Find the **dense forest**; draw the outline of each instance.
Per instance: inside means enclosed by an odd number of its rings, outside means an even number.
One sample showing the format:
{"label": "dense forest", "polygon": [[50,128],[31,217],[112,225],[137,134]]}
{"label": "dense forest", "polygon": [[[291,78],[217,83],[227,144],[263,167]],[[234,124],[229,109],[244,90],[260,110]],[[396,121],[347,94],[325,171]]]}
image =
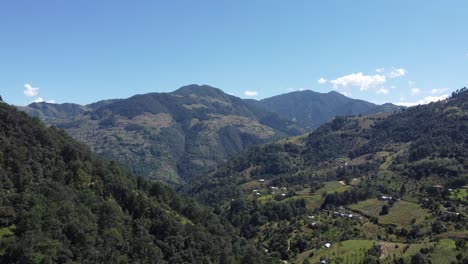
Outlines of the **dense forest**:
{"label": "dense forest", "polygon": [[122,166],[115,162],[96,158],[87,147],[73,140],[62,130],[46,126],[37,119],[31,118],[2,102],[0,108],[0,263],[273,263],[248,241],[236,235],[236,230],[229,224],[192,200],[179,196],[170,188],[160,183],[133,176]]}

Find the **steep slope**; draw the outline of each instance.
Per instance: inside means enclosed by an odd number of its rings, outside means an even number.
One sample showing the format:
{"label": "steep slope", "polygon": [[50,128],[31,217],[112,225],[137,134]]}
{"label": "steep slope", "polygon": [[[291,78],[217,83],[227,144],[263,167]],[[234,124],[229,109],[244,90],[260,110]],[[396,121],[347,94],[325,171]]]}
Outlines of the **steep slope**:
{"label": "steep slope", "polygon": [[120,165],[94,157],[88,148],[72,139],[61,130],[46,127],[36,119],[32,119],[8,105],[0,103],[0,263],[270,263],[253,247],[237,236],[232,228],[206,209],[187,199],[181,197],[164,185],[132,176]]}
{"label": "steep slope", "polygon": [[446,263],[468,261],[464,242],[468,237],[468,132],[468,90],[465,88],[453,94],[451,98],[440,102],[408,108],[394,114],[378,114],[356,117],[338,117],[309,134],[253,148],[224,164],[213,174],[187,185],[185,191],[199,200],[214,207],[237,227],[245,237],[258,242],[266,247],[272,255],[297,263],[307,262],[318,263],[322,257],[334,263],[409,263],[419,250],[424,258],[432,259],[436,263]]}
{"label": "steep slope", "polygon": [[278,113],[292,120],[296,121],[304,127],[311,128],[316,128],[322,124],[331,120],[336,116],[367,114],[382,112],[391,112],[403,108],[391,104],[387,104],[380,106],[361,100],[351,99],[337,92],[322,93],[306,90],[284,94],[261,100],[259,104],[269,111]]}
{"label": "steep slope", "polygon": [[[118,160],[128,166],[132,172],[150,178],[159,179],[172,184],[180,184],[188,178],[202,175],[230,157],[252,145],[268,142],[292,135],[300,134],[303,130],[294,123],[273,113],[269,113],[262,109],[253,108],[242,100],[236,97],[228,95],[218,89],[208,86],[189,85],[170,93],[153,93],[133,96],[127,99],[103,101],[86,106],[87,111],[74,115],[67,113],[69,119],[48,115],[46,121],[65,130],[76,139],[89,145],[98,155]],[[62,106],[50,105],[54,109]]]}

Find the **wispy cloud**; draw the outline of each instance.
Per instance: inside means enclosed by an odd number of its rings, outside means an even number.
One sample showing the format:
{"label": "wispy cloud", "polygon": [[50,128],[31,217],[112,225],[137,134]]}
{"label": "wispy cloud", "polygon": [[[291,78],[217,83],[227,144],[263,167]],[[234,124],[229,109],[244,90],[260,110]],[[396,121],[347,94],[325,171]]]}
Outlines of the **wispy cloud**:
{"label": "wispy cloud", "polygon": [[[443,94],[445,95],[437,96],[428,96],[415,102],[408,102],[402,101],[395,103],[397,105],[406,106],[408,107],[418,105],[427,104],[431,102],[434,102],[446,99],[448,96],[448,94]],[[403,97],[402,99],[404,99]]]}
{"label": "wispy cloud", "polygon": [[247,90],[248,91],[244,91],[244,95],[249,97],[253,97],[258,95],[258,92],[257,91],[253,91]]}
{"label": "wispy cloud", "polygon": [[420,89],[415,87],[416,88],[411,88],[411,95],[413,96],[418,94],[422,91]]}
{"label": "wispy cloud", "polygon": [[392,70],[386,75],[390,78],[396,78],[405,76],[407,72],[404,68],[393,68],[392,66]]}
{"label": "wispy cloud", "polygon": [[34,103],[39,103],[43,102],[50,103],[55,103],[55,100],[45,100],[41,97],[39,97],[32,102]]}
{"label": "wispy cloud", "polygon": [[386,82],[386,77],[382,75],[377,74],[373,75],[365,75],[361,72],[355,73],[343,76],[329,82],[333,84],[335,90],[341,87],[346,89],[352,87],[359,87],[362,92],[370,88],[380,86]]}
{"label": "wispy cloud", "polygon": [[381,88],[376,92],[379,94],[388,94],[389,92],[389,90],[383,87]]}
{"label": "wispy cloud", "polygon": [[340,93],[346,96],[351,96],[351,93],[348,91],[337,91]]}
{"label": "wispy cloud", "polygon": [[333,86],[334,90],[343,90],[349,96],[353,87],[358,87],[360,91],[366,91],[371,89],[379,94],[389,94],[391,89],[397,88],[393,85],[389,86],[386,85],[391,79],[398,78],[405,76],[407,73],[406,69],[402,68],[398,68],[392,67],[390,71],[385,71],[387,70],[383,67],[376,69],[377,74],[371,74],[367,75],[361,72],[349,74],[329,81]]}
{"label": "wispy cloud", "polygon": [[287,90],[290,92],[301,91],[310,90],[307,88],[288,88]]}
{"label": "wispy cloud", "polygon": [[322,77],[317,81],[319,84],[323,84],[327,83],[327,79],[326,79]]}
{"label": "wispy cloud", "polygon": [[447,88],[434,88],[436,89],[432,89],[431,92],[433,94],[440,94],[445,92],[449,89]]}
{"label": "wispy cloud", "polygon": [[32,97],[37,96],[39,92],[39,88],[33,87],[29,83],[25,83],[27,84],[24,84],[24,88],[25,88],[23,92],[27,97]]}

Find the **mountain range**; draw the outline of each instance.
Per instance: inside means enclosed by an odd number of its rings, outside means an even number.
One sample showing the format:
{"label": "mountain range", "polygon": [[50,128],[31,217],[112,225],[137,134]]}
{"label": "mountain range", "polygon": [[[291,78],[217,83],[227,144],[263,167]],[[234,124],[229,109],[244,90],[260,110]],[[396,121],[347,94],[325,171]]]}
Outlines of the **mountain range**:
{"label": "mountain range", "polygon": [[183,184],[188,178],[203,175],[239,152],[253,146],[300,134],[325,122],[337,115],[355,115],[397,110],[401,108],[390,104],[380,106],[365,101],[352,99],[335,92],[323,94],[310,91],[296,92],[258,101],[254,100],[245,100],[226,94],[222,90],[205,85],[188,85],[170,93],[153,93],[133,96],[129,98],[100,101],[89,105],[37,103],[19,109],[48,123],[64,129],[74,138],[90,146],[98,155],[117,160],[128,166],[133,173],[175,185]]}
{"label": "mountain range", "polygon": [[[144,139],[160,145],[170,140],[177,130],[204,140],[203,134],[217,129],[207,129],[234,115],[239,119],[238,130],[262,126],[278,134],[278,138],[250,144],[219,165],[213,165],[214,169],[191,177],[188,170],[178,194],[162,183],[134,176],[117,162],[100,159],[85,145],[73,139],[63,130],[43,124],[38,118],[31,118],[5,103],[0,104],[0,261],[8,263],[129,263],[303,263],[467,263],[468,213],[468,92],[466,88],[454,92],[449,99],[425,105],[364,115],[338,116],[314,130],[298,135],[304,128],[280,115],[266,110],[260,102],[233,97],[211,87],[188,86],[171,93],[138,95],[127,99],[109,100],[85,106],[69,105],[35,104],[21,110],[34,112],[49,123],[78,131],[91,127],[96,134],[117,137],[124,135],[118,130],[133,131],[156,129],[153,122],[161,122],[160,114],[169,116],[166,127],[159,123],[159,130],[173,128],[165,138],[152,138],[157,132]],[[108,141],[107,149],[118,148],[122,152],[134,150],[131,135],[116,142]],[[190,130],[194,118],[202,124],[198,130]],[[145,134],[133,133],[134,138]]]}
{"label": "mountain range", "polygon": [[284,94],[261,100],[258,103],[268,110],[279,114],[291,120],[295,121],[303,127],[310,129],[314,129],[337,116],[362,115],[384,112],[391,112],[400,110],[404,107],[394,105],[389,103],[381,105],[377,105],[366,101],[356,99],[352,99],[334,91],[326,93],[320,93],[309,90],[303,90]]}
{"label": "mountain range", "polygon": [[411,107],[394,114],[382,113],[364,116],[337,117],[312,132],[252,148],[238,155],[219,167],[215,172],[188,183],[182,190],[187,194],[212,207],[239,229],[243,236],[262,245],[273,255],[290,263],[319,263],[322,259],[329,263],[465,263],[468,259],[466,252],[466,243],[468,236],[468,90],[465,88],[453,93],[448,99],[426,105]]}

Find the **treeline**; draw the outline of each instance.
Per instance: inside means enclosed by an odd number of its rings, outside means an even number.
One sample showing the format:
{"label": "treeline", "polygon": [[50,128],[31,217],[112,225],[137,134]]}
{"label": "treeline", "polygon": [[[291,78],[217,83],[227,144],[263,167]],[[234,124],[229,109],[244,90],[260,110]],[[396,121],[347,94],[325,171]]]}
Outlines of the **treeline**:
{"label": "treeline", "polygon": [[181,197],[168,187],[130,175],[126,169],[114,162],[105,161],[94,157],[88,148],[72,140],[61,130],[46,127],[36,119],[31,119],[7,105],[0,105],[0,263],[273,263],[264,257],[262,253],[244,239],[237,236],[236,231],[226,222],[192,200]]}

